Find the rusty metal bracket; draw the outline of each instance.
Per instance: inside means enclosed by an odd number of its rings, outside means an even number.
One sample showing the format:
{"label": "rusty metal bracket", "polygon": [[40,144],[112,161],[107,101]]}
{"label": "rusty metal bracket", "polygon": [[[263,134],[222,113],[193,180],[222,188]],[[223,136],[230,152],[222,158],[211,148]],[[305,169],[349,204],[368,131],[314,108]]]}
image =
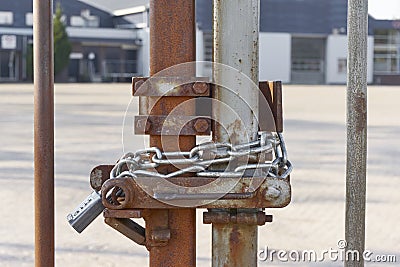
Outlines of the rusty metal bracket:
{"label": "rusty metal bracket", "polygon": [[97,191],[100,191],[102,186],[104,182],[110,178],[110,173],[114,165],[100,165],[93,168],[90,174],[90,184],[93,189]]}
{"label": "rusty metal bracket", "polygon": [[140,115],[135,117],[135,128],[134,130],[135,134],[165,135],[169,136],[186,135],[209,135],[211,131],[211,118],[203,116],[181,116],[147,115]]}
{"label": "rusty metal bracket", "polygon": [[108,208],[104,209],[103,216],[106,218],[142,218],[143,216],[142,210],[140,209],[131,209],[119,210],[107,209]]}
{"label": "rusty metal bracket", "polygon": [[103,213],[106,224],[107,224],[122,234],[140,245],[145,245],[147,248],[161,246],[166,246],[171,237],[171,232],[169,228],[168,221],[169,216],[167,210],[153,210],[152,216],[158,216],[157,225],[152,225],[152,228],[148,227],[146,229],[135,222],[130,218],[142,218],[146,219],[149,215],[147,211],[136,209],[115,210],[106,208]]}
{"label": "rusty metal bracket", "polygon": [[[232,190],[226,194],[216,194],[216,192],[199,193],[193,192],[193,188],[215,182],[218,178],[190,177],[175,177],[165,179],[169,182],[184,187],[179,189],[179,192],[172,189],[163,189],[163,179],[158,177],[139,176],[133,180],[131,177],[124,177],[108,180],[103,186],[102,190],[103,204],[111,210],[115,209],[175,209],[179,208],[179,204],[183,201],[187,204],[192,204],[198,208],[282,208],[289,204],[291,199],[291,189],[289,181],[290,180],[272,177],[242,177],[238,182],[237,178],[219,178],[218,182],[221,184],[236,184]],[[107,192],[115,187],[120,188],[124,188],[128,195],[124,200],[116,205],[111,204],[105,199]],[[254,185],[254,180],[259,185],[257,189],[248,190]],[[143,185],[140,180],[145,181]]]}
{"label": "rusty metal bracket", "polygon": [[233,209],[232,212],[228,212],[225,208],[224,210],[216,210],[218,211],[213,210],[203,213],[203,224],[225,224],[229,223],[240,224],[255,225],[259,225],[259,226],[263,225],[267,222],[272,222],[273,216],[265,214],[263,211],[253,212],[241,212],[236,209]]}
{"label": "rusty metal bracket", "polygon": [[[200,80],[180,85],[184,80],[176,77],[152,78],[151,81],[144,77],[133,78],[133,96],[195,96],[210,97],[210,90],[214,85],[206,81],[208,78],[194,78]],[[263,81],[259,83],[261,94],[269,105],[269,109],[263,106],[266,101],[260,101],[260,111],[266,110],[270,109],[273,115],[274,126],[271,125],[271,119],[267,113],[260,112],[260,131],[270,131],[283,132],[283,117],[282,94],[282,81]],[[160,135],[163,122],[166,116],[150,116],[142,115],[135,117],[135,134],[141,134]],[[202,121],[199,123],[192,123],[182,126],[179,124],[182,129],[181,135],[210,135],[211,123],[210,118],[207,117],[208,122]],[[173,132],[171,128],[166,128],[164,135],[178,135],[178,132]],[[172,121],[172,117],[176,117],[177,123],[181,119],[188,119],[178,116],[170,116]],[[176,130],[176,125],[172,128]],[[193,115],[193,119],[197,118]]]}
{"label": "rusty metal bracket", "polygon": [[155,97],[159,96],[166,97],[164,96],[172,97],[181,96],[202,97],[206,97],[210,96],[210,90],[211,86],[208,82],[209,78],[199,77],[188,78],[172,77],[154,77],[150,78],[144,77],[136,77],[132,79],[132,96],[148,96]]}
{"label": "rusty metal bracket", "polygon": [[[282,93],[282,81],[264,81],[259,83],[259,87],[264,98],[266,99],[271,111],[272,111],[275,123],[276,132],[280,133],[283,132],[283,116]],[[266,101],[260,101],[260,122],[267,122],[269,118],[261,111],[265,110],[269,110],[261,105]],[[260,129],[263,130],[269,130],[267,129]]]}
{"label": "rusty metal bracket", "polygon": [[121,218],[105,217],[105,223],[107,224],[116,230],[136,243],[140,245],[145,245],[146,243],[145,228],[144,228],[135,222],[130,219],[126,218]]}
{"label": "rusty metal bracket", "polygon": [[115,178],[107,180],[103,185],[101,190],[102,198],[102,202],[105,208],[114,209],[123,209],[127,207],[128,203],[133,202],[135,194],[133,189],[134,183],[132,179]]}
{"label": "rusty metal bracket", "polygon": [[[143,217],[147,224],[147,220],[150,219],[152,220],[152,224],[146,228],[146,246],[149,250],[149,248],[154,247],[166,246],[171,238],[171,232],[169,228],[169,211],[165,209],[159,209],[155,210],[143,210]],[[155,223],[153,220],[156,218]]]}

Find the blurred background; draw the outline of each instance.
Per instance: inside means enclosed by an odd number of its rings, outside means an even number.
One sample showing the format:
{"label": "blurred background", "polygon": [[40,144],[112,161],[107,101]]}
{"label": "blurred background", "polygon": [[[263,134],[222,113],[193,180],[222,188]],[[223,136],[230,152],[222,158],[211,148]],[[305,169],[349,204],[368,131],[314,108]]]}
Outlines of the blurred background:
{"label": "blurred background", "polygon": [[[117,0],[113,1],[101,0],[55,0],[53,9],[60,12],[60,16],[55,18],[60,26],[55,28],[55,37],[64,32],[65,37],[55,41],[56,48],[61,47],[56,56],[56,82],[120,82],[129,81],[134,76],[148,76],[149,68],[149,30],[148,25],[149,5],[147,0]],[[347,0],[261,0],[260,17],[260,80],[281,80],[286,83],[303,84],[342,84],[346,82],[347,47],[346,30]],[[376,84],[400,84],[400,19],[400,2],[395,0],[370,0],[369,34],[368,43],[368,82]],[[32,0],[0,1],[0,82],[23,82],[32,80]],[[196,5],[197,29],[197,60],[212,61],[212,0],[197,0]],[[205,65],[203,73],[208,73],[209,69]]]}

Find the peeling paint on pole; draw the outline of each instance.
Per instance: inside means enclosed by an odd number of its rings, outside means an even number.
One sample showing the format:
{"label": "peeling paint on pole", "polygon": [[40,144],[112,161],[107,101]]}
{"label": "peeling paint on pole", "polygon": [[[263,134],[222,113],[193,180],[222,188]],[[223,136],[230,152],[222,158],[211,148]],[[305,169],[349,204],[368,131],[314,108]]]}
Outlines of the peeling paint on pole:
{"label": "peeling paint on pole", "polygon": [[[215,139],[220,142],[243,143],[257,139],[258,125],[257,119],[258,107],[258,97],[259,91],[255,88],[250,88],[242,85],[247,84],[244,80],[244,75],[248,77],[257,85],[259,73],[258,61],[259,47],[259,0],[214,0],[214,62],[225,64],[239,71],[234,78],[232,74],[219,69],[214,70],[213,76],[217,84],[230,84],[226,81],[235,81],[233,88],[225,89],[217,87],[214,94],[214,98],[226,104],[239,114],[228,114],[220,109],[213,110],[213,114],[226,126],[226,130],[221,126],[215,126]],[[227,132],[233,132],[238,133],[234,136],[227,136]]]}
{"label": "peeling paint on pole", "polygon": [[[361,256],[365,247],[365,216],[366,194],[366,170],[367,148],[367,48],[368,26],[368,4],[367,0],[349,0],[348,13],[348,73],[347,96],[347,155],[346,178],[346,217],[345,228],[347,245],[346,250],[358,250]],[[345,266],[349,267],[364,266],[362,256],[359,261],[346,261]]]}
{"label": "peeling paint on pole", "polygon": [[[259,12],[260,0],[214,0],[214,62],[225,64],[238,70],[237,75],[233,76],[218,69],[213,69],[213,75],[217,84],[227,84],[227,81],[235,81],[233,87],[228,90],[221,87],[215,86],[214,98],[235,110],[238,114],[228,114],[217,108],[213,107],[213,117],[221,124],[214,127],[213,138],[216,142],[227,142],[235,144],[248,142],[256,139],[258,130],[258,91],[257,86],[253,87],[245,86],[243,74],[249,77],[258,86],[259,32]],[[212,266],[249,267],[257,266],[257,225],[250,225],[230,223],[214,223],[212,230]],[[257,209],[246,209],[240,212],[257,212]],[[231,212],[238,212],[236,209]]]}

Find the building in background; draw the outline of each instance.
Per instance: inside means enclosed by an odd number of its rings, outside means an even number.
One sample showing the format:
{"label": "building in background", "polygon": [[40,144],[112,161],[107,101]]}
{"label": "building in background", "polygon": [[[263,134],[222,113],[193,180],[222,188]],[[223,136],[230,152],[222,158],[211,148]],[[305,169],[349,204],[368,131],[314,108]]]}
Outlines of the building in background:
{"label": "building in background", "polygon": [[[56,0],[53,5],[60,3],[63,13],[63,18],[72,46],[69,65],[62,75],[62,81],[76,82],[129,80],[132,76],[141,74],[140,65],[137,60],[138,52],[141,47],[141,39],[136,29],[128,29],[122,26],[128,23],[109,12],[77,0]],[[0,6],[0,82],[19,81],[29,80],[29,70],[27,70],[27,54],[32,43],[33,8],[31,0],[20,0],[16,1],[1,1]]]}
{"label": "building in background", "polygon": [[[281,80],[287,83],[320,84],[342,84],[346,83],[347,61],[347,0],[262,0],[260,8],[260,80]],[[79,81],[129,81],[131,76],[149,75],[149,57],[148,0],[56,0],[55,3],[60,2],[63,9],[68,34],[73,45],[69,66],[64,80],[72,82]],[[32,41],[32,0],[20,0],[18,1],[3,1],[0,5],[0,81],[26,81],[26,48]],[[369,22],[368,53],[368,82],[382,84],[400,84],[400,21],[380,21],[370,17]],[[212,0],[196,0],[197,32],[197,60],[212,61]],[[208,75],[211,65],[206,65],[201,74]]]}
{"label": "building in background", "polygon": [[[281,80],[286,83],[309,84],[341,84],[346,82],[347,60],[347,40],[346,35],[347,13],[347,0],[262,0],[260,7],[260,80]],[[206,59],[211,59],[212,37],[212,1],[208,0],[198,1],[197,17],[199,21],[199,27],[204,33],[206,53]],[[368,56],[369,63],[368,74],[368,81],[373,82],[373,37],[369,36],[368,41],[369,45]]]}
{"label": "building in background", "polygon": [[373,30],[374,40],[374,83],[379,84],[400,85],[400,21],[382,20],[374,20],[370,23]]}

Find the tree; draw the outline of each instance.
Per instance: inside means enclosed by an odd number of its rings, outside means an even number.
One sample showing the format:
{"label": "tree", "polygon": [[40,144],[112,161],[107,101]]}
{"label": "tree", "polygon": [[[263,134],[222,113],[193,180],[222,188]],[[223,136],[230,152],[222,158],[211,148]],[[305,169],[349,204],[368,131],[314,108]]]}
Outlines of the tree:
{"label": "tree", "polygon": [[57,4],[55,15],[53,22],[54,24],[54,74],[57,75],[68,65],[69,61],[69,57],[72,47],[67,34],[65,25],[62,21],[62,11],[60,3]]}
{"label": "tree", "polygon": [[[65,26],[62,21],[62,11],[60,3],[57,3],[56,11],[55,16],[53,21],[54,47],[54,74],[57,75],[68,65],[69,61],[69,57],[72,47],[67,34]],[[33,80],[33,47],[31,43],[27,47],[26,61],[27,71],[27,75],[28,79]]]}

